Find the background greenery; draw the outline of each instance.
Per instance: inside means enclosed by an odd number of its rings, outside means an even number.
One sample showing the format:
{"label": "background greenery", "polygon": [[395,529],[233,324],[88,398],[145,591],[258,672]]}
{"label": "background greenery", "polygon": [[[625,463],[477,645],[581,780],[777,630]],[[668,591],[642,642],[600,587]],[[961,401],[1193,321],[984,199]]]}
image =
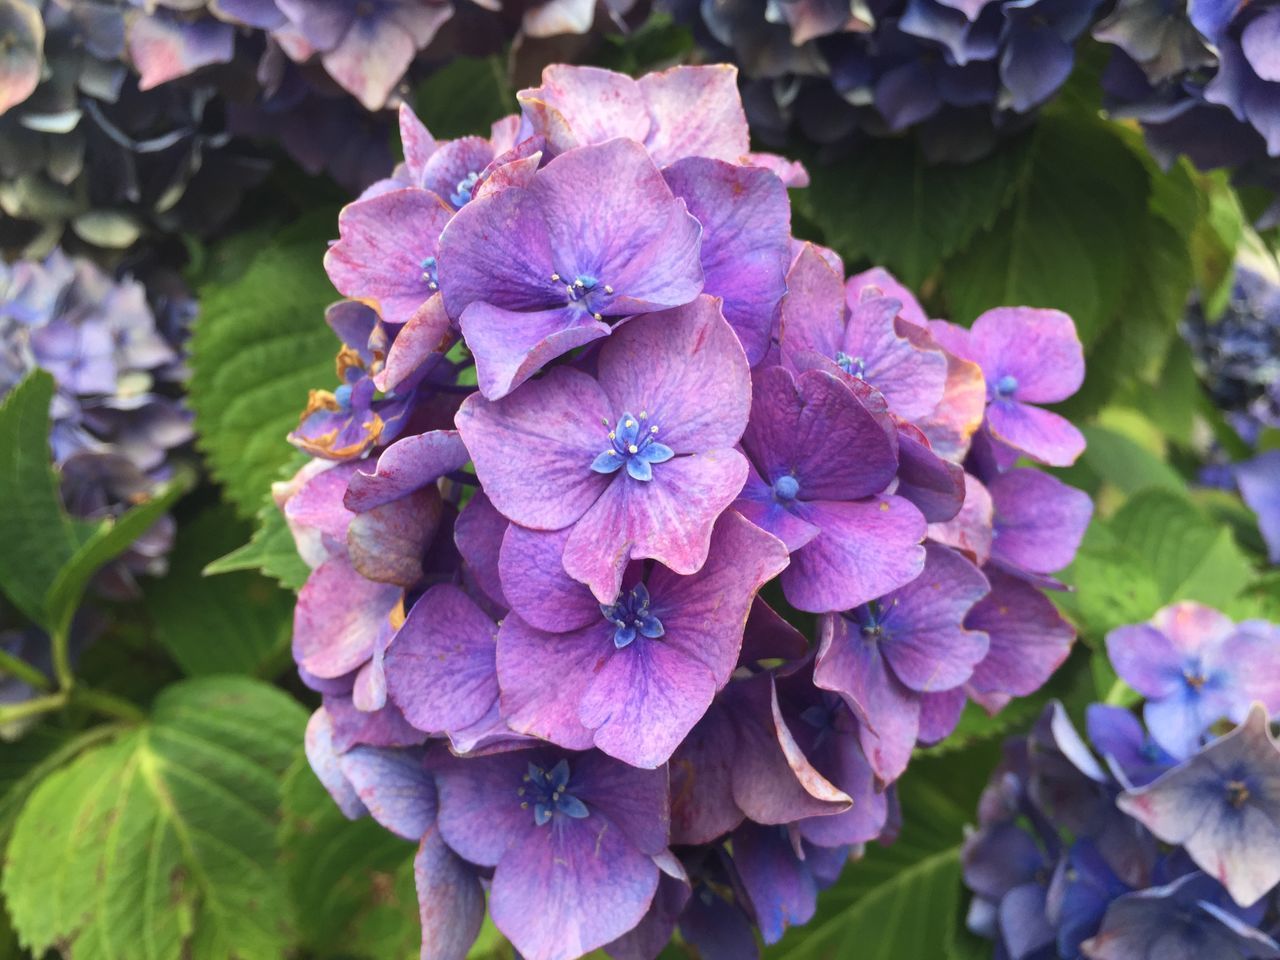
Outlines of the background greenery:
{"label": "background greenery", "polygon": [[[198,420],[200,464],[115,524],[87,525],[62,512],[47,455],[49,377],[39,375],[11,394],[0,410],[0,584],[12,605],[50,633],[64,652],[71,619],[92,573],[160,514],[175,509],[180,530],[168,577],[148,583],[144,600],[116,613],[114,630],[85,656],[74,676],[66,656],[58,657],[56,684],[23,708],[0,707],[0,723],[35,723],[23,739],[0,748],[0,842],[5,848],[0,959],[57,951],[95,960],[415,957],[419,941],[411,865],[413,848],[370,822],[346,822],[312,775],[302,754],[302,728],[316,697],[296,683],[289,654],[292,594],[307,574],[266,491],[295,468],[299,459],[283,441],[311,387],[331,382],[336,344],[321,315],[335,295],[320,262],[338,211],[333,190],[293,172],[258,229],[194,252],[190,275],[202,306],[192,345],[190,399]],[[1062,407],[1089,435],[1082,462],[1059,475],[1094,495],[1099,511],[1058,600],[1082,634],[1078,651],[1045,691],[990,718],[971,708],[954,737],[917,759],[900,785],[905,825],[897,844],[872,847],[821,900],[816,920],[765,952],[771,960],[985,957],[990,947],[964,934],[958,851],[1004,734],[1026,726],[1050,695],[1077,711],[1094,698],[1124,703],[1128,695],[1098,652],[1109,628],[1146,618],[1170,599],[1200,599],[1235,614],[1280,617],[1280,577],[1262,566],[1252,515],[1231,496],[1192,485],[1207,436],[1233,449],[1234,436],[1205,400],[1175,327],[1193,291],[1210,305],[1223,303],[1231,261],[1251,212],[1222,177],[1154,166],[1136,129],[1102,119],[1088,64],[1032,130],[968,167],[928,167],[910,141],[878,142],[831,164],[807,156],[814,184],[793,194],[796,234],[834,246],[851,269],[883,264],[920,293],[931,314],[967,323],[988,307],[1005,304],[1057,307],[1072,314],[1087,348],[1088,374],[1083,391]],[[478,132],[515,103],[495,62],[463,60],[432,78],[418,93],[419,112],[439,137]],[[636,72],[683,49],[683,32],[659,23],[609,51],[603,64]],[[487,926],[474,956],[509,956],[496,931]]]}

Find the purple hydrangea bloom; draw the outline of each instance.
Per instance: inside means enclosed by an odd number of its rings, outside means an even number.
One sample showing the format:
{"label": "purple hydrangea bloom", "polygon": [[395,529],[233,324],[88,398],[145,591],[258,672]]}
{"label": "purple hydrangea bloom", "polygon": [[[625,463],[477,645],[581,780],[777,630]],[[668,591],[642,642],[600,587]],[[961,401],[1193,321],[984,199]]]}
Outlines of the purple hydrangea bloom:
{"label": "purple hydrangea bloom", "polygon": [[746,461],[733,447],[743,434],[750,395],[745,355],[715,302],[705,297],[679,309],[628,321],[600,350],[595,378],[565,366],[495,402],[473,394],[458,412],[457,423],[488,496],[501,513],[515,523],[541,530],[570,530],[564,549],[564,566],[571,576],[588,583],[600,602],[614,602],[627,560],[651,557],[682,575],[695,572],[706,559],[714,519],[734,500],[747,471]]}
{"label": "purple hydrangea bloom", "polygon": [[562,574],[556,577],[566,539],[563,535],[534,533],[511,525],[504,539],[500,564],[504,591],[513,608],[498,634],[498,677],[505,715],[513,728],[578,750],[592,745],[633,766],[652,768],[663,764],[699,720],[738,662],[744,627],[755,591],[787,564],[783,545],[731,512],[718,522],[706,561],[694,575],[683,577],[657,566],[641,579],[637,568],[628,571],[613,602],[600,603],[589,589]]}
{"label": "purple hydrangea bloom", "polygon": [[747,517],[782,540],[792,552],[792,563],[782,575],[783,590],[792,606],[815,612],[850,609],[883,595],[915,578],[923,568],[925,521],[919,510],[904,498],[885,493],[897,470],[896,433],[869,410],[839,378],[820,370],[809,370],[795,377],[782,367],[762,369],[754,378],[751,417],[742,444],[752,463],[741,498],[734,505]]}
{"label": "purple hydrangea bloom", "polygon": [[839,614],[826,614],[821,621],[821,640],[814,675],[816,685],[839,693],[860,718],[860,738],[878,778],[888,783],[898,778],[906,767],[919,735],[922,694],[951,690],[965,684],[988,651],[988,637],[982,632],[964,628],[965,618],[978,600],[990,592],[987,581],[975,566],[947,547],[931,544],[926,547],[926,562],[920,575],[898,590]]}
{"label": "purple hydrangea bloom", "polygon": [[[406,161],[346,209],[326,266],[348,300],[331,310],[344,390],[320,393],[294,440],[318,457],[275,493],[311,574],[296,607],[294,650],[302,681],[322,694],[308,756],[340,806],[420,842],[416,871],[426,957],[461,960],[476,933],[486,887],[495,924],[529,960],[567,960],[599,947],[622,960],[653,960],[676,928],[707,957],[740,960],[814,915],[817,894],[867,842],[892,842],[902,820],[892,787],[915,745],[944,741],[970,700],[993,712],[1037,688],[1066,656],[1075,634],[1040,590],[1074,553],[1090,507],[1063,485],[993,456],[987,376],[947,327],[937,335],[913,295],[882,269],[849,279],[834,253],[791,240],[784,179],[803,172],[750,153],[731,68],[680,68],[637,81],[597,69],[555,68],[488,137],[437,142],[406,108],[400,114]],[[1088,797],[1098,845],[1122,851],[1125,880],[1151,865],[1100,764],[1086,765],[1059,722],[1033,738],[1046,769],[1038,796]],[[821,614],[822,636],[807,637],[759,596],[775,578],[791,605]],[[1023,364],[1040,340],[1007,337],[993,363]],[[1037,886],[1041,915],[1053,910],[1047,878]],[[1069,355],[1075,334],[1060,329],[1058,348]],[[808,24],[828,15],[816,9],[795,14]]]}
{"label": "purple hydrangea bloom", "polygon": [[1237,625],[1216,610],[1189,601],[1161,609],[1149,624],[1120,627],[1106,636],[1108,653],[1120,677],[1147,699],[1143,717],[1155,741],[1180,760],[1197,751],[1210,727],[1219,719],[1243,720],[1252,701],[1261,700],[1270,714],[1280,712],[1280,679],[1273,668],[1276,644],[1280,637],[1275,627],[1262,621],[1250,621]]}
{"label": "purple hydrangea bloom", "polygon": [[575,754],[544,748],[469,759],[438,755],[431,763],[439,793],[438,823],[441,838],[460,858],[479,867],[494,868],[488,907],[496,925],[528,960],[569,960],[604,945],[634,927],[644,915],[656,891],[667,844],[668,804],[666,770],[639,770],[595,752]]}

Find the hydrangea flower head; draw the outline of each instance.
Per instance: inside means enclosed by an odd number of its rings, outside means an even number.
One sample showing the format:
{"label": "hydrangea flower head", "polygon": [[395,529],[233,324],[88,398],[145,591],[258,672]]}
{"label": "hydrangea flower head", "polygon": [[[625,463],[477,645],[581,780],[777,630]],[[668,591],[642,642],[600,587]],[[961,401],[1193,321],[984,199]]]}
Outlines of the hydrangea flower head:
{"label": "hydrangea flower head", "polygon": [[1278,636],[1274,627],[1261,621],[1248,621],[1238,626],[1217,610],[1186,601],[1160,610],[1149,624],[1117,628],[1107,636],[1107,651],[1121,678],[1147,699],[1143,715],[1155,741],[1175,756],[1184,759],[1200,746],[1202,739],[1216,721],[1225,717],[1239,723],[1252,700],[1262,700],[1270,713],[1280,712],[1280,682],[1271,668]]}
{"label": "hydrangea flower head", "polygon": [[[420,842],[416,873],[427,956],[462,960],[487,904],[497,926],[529,960],[568,960],[601,947],[622,960],[654,960],[676,930],[708,956],[743,957],[814,916],[816,898],[864,843],[892,840],[899,824],[892,788],[916,745],[943,741],[971,699],[992,712],[1040,686],[1067,654],[1075,634],[1040,590],[1075,551],[1090,507],[1061,483],[990,457],[991,417],[983,368],[936,337],[912,293],[880,269],[847,280],[834,253],[792,241],[786,184],[801,172],[772,157],[751,154],[731,68],[681,68],[637,80],[591,68],[553,68],[489,136],[438,142],[407,109],[400,111],[406,161],[345,210],[326,264],[345,300],[328,317],[342,338],[339,391],[318,392],[293,441],[317,458],[276,493],[311,575],[298,600],[293,648],[303,681],[324,696],[309,737],[311,762],[342,808]],[[760,596],[776,580],[790,605],[820,614],[821,635],[807,637]],[[1000,362],[1024,363],[1038,340],[1009,338]],[[1099,804],[1115,794],[1086,776]],[[1036,497],[1053,506],[1042,519],[1027,504]]]}
{"label": "hydrangea flower head", "polygon": [[[982,800],[979,829],[965,845],[965,881],[975,895],[969,916],[970,929],[998,942],[1001,955],[1117,960],[1138,956],[1251,958],[1280,956],[1280,947],[1270,934],[1275,891],[1279,890],[1280,747],[1272,734],[1268,708],[1241,689],[1220,686],[1223,715],[1243,718],[1242,724],[1220,736],[1199,733],[1187,756],[1168,752],[1129,709],[1096,703],[1087,710],[1088,739],[1104,760],[1102,764],[1075,731],[1061,704],[1052,704],[1027,739],[1012,741]],[[1198,641],[1216,627],[1218,641],[1231,637],[1234,626],[1209,608],[1185,604],[1164,610],[1165,642],[1177,631]],[[1108,645],[1118,670],[1126,668],[1124,636],[1113,635]]]}

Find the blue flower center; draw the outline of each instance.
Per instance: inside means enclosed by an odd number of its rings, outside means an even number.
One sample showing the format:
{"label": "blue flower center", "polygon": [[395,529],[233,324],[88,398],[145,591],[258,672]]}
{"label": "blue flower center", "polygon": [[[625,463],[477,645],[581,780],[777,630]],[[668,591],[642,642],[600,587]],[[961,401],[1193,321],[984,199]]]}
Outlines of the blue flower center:
{"label": "blue flower center", "polygon": [[864,639],[873,643],[885,639],[888,635],[888,621],[898,602],[896,598],[887,603],[881,600],[873,600],[843,615],[858,627]]}
{"label": "blue flower center", "polygon": [[[653,478],[652,465],[670,460],[675,456],[674,451],[666,445],[657,441],[658,426],[648,423],[647,412],[642,411],[638,417],[624,412],[616,425],[607,435],[609,446],[595,458],[591,465],[592,471],[603,474],[613,474],[625,467],[628,475],[635,480],[647,482]],[[603,425],[609,426],[607,419]]]}
{"label": "blue flower center", "polygon": [[457,183],[454,193],[450,197],[451,202],[456,208],[460,208],[472,199],[474,189],[480,174],[476,171],[471,171]]}
{"label": "blue flower center", "polygon": [[1005,399],[1009,398],[1016,390],[1018,386],[1018,382],[1017,378],[1009,374],[1005,374],[996,381],[995,388],[997,394],[1000,398]]}
{"label": "blue flower center", "polygon": [[522,780],[523,784],[517,792],[521,798],[521,809],[533,808],[535,825],[545,825],[558,815],[574,819],[583,819],[590,814],[584,803],[568,792],[570,772],[567,760],[563,759],[548,771],[531,762]]}
{"label": "blue flower center", "polygon": [[343,411],[349,411],[351,407],[351,401],[353,390],[352,386],[348,384],[344,384],[337,387],[334,393],[335,399]]}
{"label": "blue flower center", "polygon": [[852,357],[840,350],[836,355],[835,359],[838,366],[845,372],[860,379],[865,378],[865,360],[861,357]]}
{"label": "blue flower center", "polygon": [[600,604],[601,613],[607,621],[614,625],[614,645],[618,650],[630,645],[639,635],[653,640],[662,637],[665,631],[661,622],[650,610],[650,596],[643,583],[635,585],[629,592],[621,594],[613,604]]}
{"label": "blue flower center", "polygon": [[422,278],[427,284],[430,290],[435,291],[439,289],[437,259],[433,256],[429,256],[420,261],[420,266],[422,273]]}
{"label": "blue flower center", "polygon": [[567,304],[576,305],[593,316],[598,321],[605,319],[602,312],[604,305],[601,301],[614,295],[614,288],[607,284],[602,284],[598,278],[587,274],[578,274],[570,281],[557,271],[550,276],[552,281],[563,285]]}
{"label": "blue flower center", "polygon": [[780,500],[787,501],[791,501],[795,499],[799,491],[799,484],[797,478],[790,474],[784,474],[775,479],[773,486],[774,495]]}

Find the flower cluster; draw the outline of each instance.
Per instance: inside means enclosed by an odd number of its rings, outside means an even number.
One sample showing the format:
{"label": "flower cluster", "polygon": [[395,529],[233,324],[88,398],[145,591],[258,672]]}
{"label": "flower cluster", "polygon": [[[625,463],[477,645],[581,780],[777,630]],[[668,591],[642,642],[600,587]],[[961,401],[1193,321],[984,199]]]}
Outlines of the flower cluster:
{"label": "flower cluster", "polygon": [[1059,703],[1050,704],[1027,738],[1012,740],[981,801],[979,830],[965,843],[963,876],[974,895],[968,921],[971,929],[998,942],[997,957],[1123,960],[1139,957],[1186,957],[1244,960],[1280,957],[1280,945],[1271,936],[1280,917],[1280,751],[1269,724],[1280,713],[1279,626],[1258,620],[1236,624],[1216,610],[1185,601],[1159,611],[1149,623],[1117,628],[1105,640],[1118,675],[1145,699],[1141,720],[1124,707],[1096,703],[1087,710],[1087,746]]}
{"label": "flower cluster", "polygon": [[[1270,253],[1248,251],[1237,260],[1229,301],[1219,317],[1211,320],[1198,303],[1191,304],[1180,330],[1192,349],[1196,369],[1215,406],[1223,412],[1229,424],[1246,444],[1255,448],[1264,430],[1280,430],[1280,266]],[[1280,452],[1268,450],[1240,462],[1211,462],[1201,474],[1203,483],[1237,489],[1248,506],[1257,514],[1260,528],[1272,562],[1280,564]],[[1215,456],[1214,460],[1225,461],[1225,457]]]}
{"label": "flower cluster", "polygon": [[132,15],[123,0],[0,0],[0,64],[0,243],[41,257],[66,236],[107,251],[127,248],[147,231],[204,233],[218,227],[235,207],[236,197],[265,173],[264,162],[230,145],[210,84],[194,83],[150,89],[131,68],[128,49],[129,25],[147,21],[139,10]]}
{"label": "flower cluster", "polygon": [[1245,178],[1280,190],[1280,4],[1274,0],[1257,0],[1249,3],[1203,2],[1171,4],[1162,0],[1119,0],[1113,12],[1096,26],[1094,37],[1116,47],[1103,80],[1108,106],[1114,115],[1141,121],[1151,150],[1167,164],[1182,153],[1203,169],[1227,167],[1243,171]]}
{"label": "flower cluster", "polygon": [[[338,389],[314,392],[292,441],[315,458],[275,493],[311,573],[297,600],[293,650],[303,681],[324,695],[306,735],[310,763],[348,816],[368,815],[420,845],[416,867],[426,957],[463,958],[488,906],[495,924],[528,960],[567,960],[603,946],[615,957],[654,958],[676,928],[707,957],[742,958],[813,915],[816,895],[866,843],[896,832],[894,786],[915,746],[947,737],[970,698],[992,710],[1039,687],[1067,654],[1074,634],[1039,588],[1071,560],[1092,510],[1087,497],[1021,461],[1070,464],[1084,443],[1071,424],[1041,406],[1074,393],[1084,372],[1071,319],[1052,310],[993,309],[968,329],[928,319],[911,294],[880,269],[847,278],[834,253],[792,240],[786,183],[804,182],[801,168],[751,153],[733,68],[679,67],[637,80],[599,69],[555,67],[487,137],[440,142],[402,109],[405,164],[344,210],[325,266],[344,299],[326,317],[341,340]],[[799,610],[817,627],[810,639],[788,621]]]}
{"label": "flower cluster", "polygon": [[793,123],[818,143],[833,143],[864,135],[882,136],[917,127],[922,148],[932,161],[970,161],[990,149],[998,135],[1021,129],[1033,112],[1059,90],[1074,66],[1074,42],[1089,28],[1100,0],[825,0],[667,0],[678,18],[697,24],[700,40],[717,57],[738,62],[750,79],[745,98],[756,134],[781,143]]}
{"label": "flower cluster", "polygon": [[[171,453],[192,438],[191,416],[172,395],[181,372],[180,355],[159,330],[141,284],[133,280],[115,281],[87,260],[70,258],[57,249],[47,259],[0,266],[0,398],[36,368],[49,372],[55,381],[50,442],[66,508],[73,516],[94,520],[117,515],[149,497],[172,473]],[[134,543],[121,559],[99,574],[97,586],[112,596],[130,596],[134,591],[133,574],[161,574],[174,532],[172,520],[165,517]]]}
{"label": "flower cluster", "polygon": [[485,55],[499,51],[517,34],[528,39],[587,33],[598,20],[616,30],[634,0],[610,0],[597,16],[595,0],[541,0],[504,13],[496,0],[456,5],[446,0],[5,0],[0,2],[0,212],[0,244],[42,257],[68,233],[91,247],[122,251],[150,231],[211,233],[232,215],[242,192],[260,181],[269,167],[265,156],[246,145],[248,137],[279,142],[309,173],[327,172],[351,190],[359,190],[391,168],[392,108],[408,94],[411,67],[426,70],[462,54]]}

